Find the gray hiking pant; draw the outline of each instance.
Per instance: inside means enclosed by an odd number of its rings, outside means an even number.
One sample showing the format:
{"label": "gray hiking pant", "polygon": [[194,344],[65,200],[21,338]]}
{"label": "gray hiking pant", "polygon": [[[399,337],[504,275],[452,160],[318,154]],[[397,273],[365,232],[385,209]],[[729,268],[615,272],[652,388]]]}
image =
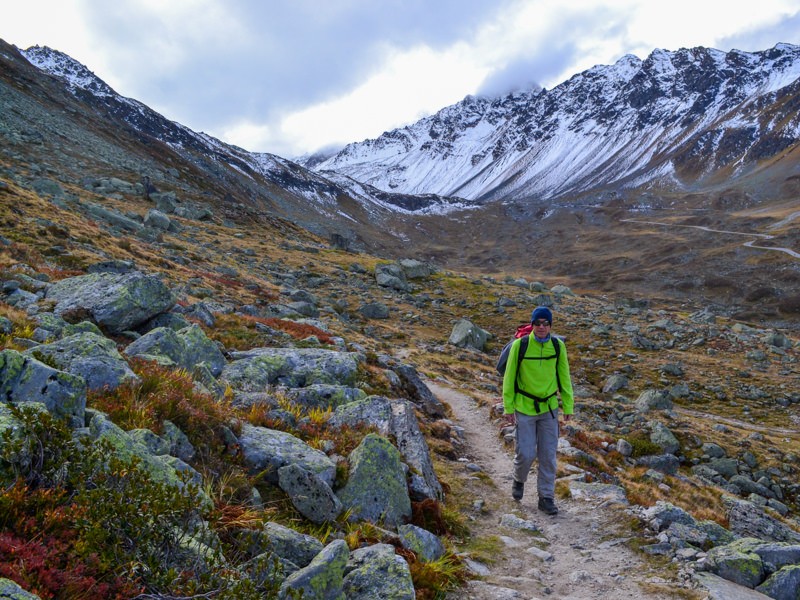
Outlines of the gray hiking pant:
{"label": "gray hiking pant", "polygon": [[538,459],[537,478],[537,490],[539,497],[554,498],[557,461],[557,449],[559,433],[558,415],[555,410],[552,415],[549,411],[541,415],[531,416],[516,412],[516,430],[514,467],[513,478],[519,482],[526,482],[533,460]]}

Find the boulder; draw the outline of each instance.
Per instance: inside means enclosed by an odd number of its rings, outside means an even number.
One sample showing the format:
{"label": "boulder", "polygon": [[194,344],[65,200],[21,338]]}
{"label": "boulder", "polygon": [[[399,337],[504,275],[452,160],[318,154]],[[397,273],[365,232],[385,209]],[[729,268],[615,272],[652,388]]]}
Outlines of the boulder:
{"label": "boulder", "polygon": [[255,475],[266,471],[265,476],[270,483],[278,484],[279,480],[278,469],[289,464],[296,464],[316,475],[329,486],[333,485],[336,472],[336,464],[322,452],[311,447],[301,440],[285,432],[245,424],[239,437],[239,443],[245,464],[251,474]]}
{"label": "boulder", "polygon": [[660,447],[665,454],[677,454],[680,449],[680,443],[674,435],[666,426],[658,421],[651,423],[651,430],[650,441]]}
{"label": "boulder", "polygon": [[149,227],[161,231],[168,231],[172,224],[168,216],[164,213],[156,209],[150,209],[145,216],[143,223],[145,227]]}
{"label": "boulder", "polygon": [[347,544],[344,540],[335,540],[329,544],[305,567],[291,574],[281,586],[278,598],[295,598],[295,594],[299,592],[303,598],[310,600],[347,600],[342,588],[345,568],[350,554]]}
{"label": "boulder", "polygon": [[15,404],[32,402],[42,404],[54,415],[73,419],[78,427],[83,425],[86,402],[86,385],[83,379],[75,375],[58,370],[13,350],[2,350],[0,354],[0,398]]}
{"label": "boulder", "polygon": [[335,384],[352,386],[356,380],[360,358],[359,354],[312,348],[299,349],[291,348],[258,348],[251,351],[230,353],[233,361],[225,366],[220,378],[236,389],[244,391],[262,391],[268,386],[277,384],[292,388],[303,387],[314,384]]}
{"label": "boulder", "polygon": [[158,327],[143,335],[129,345],[123,352],[128,356],[139,356],[145,358],[151,357],[165,365],[163,358],[167,358],[170,362],[191,372],[197,364],[205,363],[214,377],[218,377],[226,364],[226,360],[216,343],[209,339],[201,328],[197,325],[191,325],[177,332],[169,327]]}
{"label": "boulder", "polygon": [[482,352],[485,347],[486,343],[491,337],[488,332],[475,325],[471,321],[461,318],[454,326],[448,341],[449,343],[458,347],[469,347]]}
{"label": "boulder", "polygon": [[71,335],[54,342],[29,349],[23,353],[55,366],[61,370],[84,379],[89,390],[114,389],[125,383],[140,381],[117,350],[116,344],[111,340],[103,336],[88,332]]}
{"label": "boulder", "polygon": [[136,271],[125,273],[93,273],[62,280],[51,285],[46,292],[46,298],[56,302],[54,312],[68,321],[83,320],[87,317],[109,333],[116,334],[132,329],[172,307],[176,301],[174,295],[159,278]]}
{"label": "boulder", "polygon": [[252,557],[259,556],[267,552],[297,567],[306,567],[323,548],[323,544],[313,537],[277,523],[268,522],[259,530],[241,530],[236,537],[241,548],[247,555]]}
{"label": "boulder", "polygon": [[329,485],[319,477],[296,464],[290,464],[278,469],[278,481],[280,488],[286,492],[296,509],[305,517],[311,521],[318,524],[335,520],[341,512],[343,507],[341,503]]}
{"label": "boulder", "polygon": [[368,319],[388,319],[390,314],[389,308],[385,304],[378,302],[373,302],[371,303],[366,303],[359,307],[358,312],[364,317]]}
{"label": "boulder", "polygon": [[759,540],[752,538],[744,538],[727,545],[713,548],[708,552],[705,563],[706,569],[715,574],[739,585],[753,589],[764,581],[765,574],[762,559],[752,550],[759,544]]}
{"label": "boulder", "polygon": [[635,407],[638,412],[648,412],[654,410],[672,410],[673,403],[669,393],[664,390],[655,390],[651,389],[643,391],[635,402]]}
{"label": "boulder", "polygon": [[337,493],[346,509],[350,510],[349,521],[365,520],[393,527],[402,524],[411,517],[411,504],[400,454],[396,448],[385,438],[375,434],[368,434],[361,443],[349,456],[350,473],[347,484]]}
{"label": "boulder", "polygon": [[363,424],[375,427],[381,435],[393,437],[397,442],[397,447],[405,462],[413,468],[409,487],[414,500],[431,499],[443,500],[443,491],[435,472],[427,443],[420,429],[412,403],[401,400],[390,400],[381,396],[371,396],[362,400],[337,408],[329,420],[329,425],[337,427],[344,425],[354,426]]}
{"label": "boulder", "polygon": [[757,587],[756,590],[775,600],[797,600],[800,595],[800,563],[795,565],[787,566],[782,568],[768,577],[766,581]]}
{"label": "boulder", "polygon": [[422,380],[417,371],[413,366],[401,364],[392,370],[398,375],[402,389],[411,401],[418,405],[426,415],[435,419],[446,417],[446,411],[445,407],[434,395],[428,387]]}
{"label": "boulder", "polygon": [[386,544],[377,544],[363,548],[356,549],[352,552],[345,570],[346,574],[343,581],[343,590],[348,600],[412,600],[416,598],[413,582],[408,564],[402,557],[396,554],[393,546]]}
{"label": "boulder", "polygon": [[313,384],[306,387],[300,388],[292,388],[286,391],[285,395],[294,402],[309,408],[333,408],[366,398],[367,394],[362,389],[358,388],[329,384]]}
{"label": "boulder", "polygon": [[440,539],[432,533],[424,529],[412,524],[398,526],[398,535],[403,546],[404,547],[414,552],[421,561],[426,562],[436,561],[443,556],[445,552],[445,548]]}
{"label": "boulder", "polygon": [[420,279],[429,277],[435,273],[435,269],[429,264],[413,259],[402,259],[397,262],[408,280],[409,279]]}
{"label": "boulder", "polygon": [[723,503],[726,509],[731,531],[741,536],[748,536],[767,541],[780,542],[800,543],[800,534],[776,519],[764,513],[763,509],[748,501],[727,496],[723,496]]}
{"label": "boulder", "polygon": [[409,291],[410,287],[406,279],[406,276],[402,268],[396,263],[378,264],[375,268],[375,276],[377,285],[399,291]]}

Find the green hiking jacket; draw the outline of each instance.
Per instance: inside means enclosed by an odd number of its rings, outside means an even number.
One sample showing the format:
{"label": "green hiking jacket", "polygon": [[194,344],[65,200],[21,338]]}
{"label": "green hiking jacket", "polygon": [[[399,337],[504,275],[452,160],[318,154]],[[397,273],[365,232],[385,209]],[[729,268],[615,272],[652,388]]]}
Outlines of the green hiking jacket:
{"label": "green hiking jacket", "polygon": [[[530,333],[526,355],[521,364],[518,383],[521,389],[540,398],[551,396],[548,401],[538,403],[539,411],[536,410],[534,400],[523,395],[515,393],[515,382],[521,338],[515,340],[510,349],[503,381],[503,401],[505,414],[513,414],[516,410],[527,415],[538,415],[558,408],[558,383],[556,379],[556,370],[555,359],[545,359],[556,355],[553,343],[560,343],[561,347],[558,360],[558,374],[561,385],[560,393],[563,413],[573,415],[574,399],[566,348],[563,343],[552,336],[544,343],[539,342]],[[537,357],[546,358],[538,361]]]}

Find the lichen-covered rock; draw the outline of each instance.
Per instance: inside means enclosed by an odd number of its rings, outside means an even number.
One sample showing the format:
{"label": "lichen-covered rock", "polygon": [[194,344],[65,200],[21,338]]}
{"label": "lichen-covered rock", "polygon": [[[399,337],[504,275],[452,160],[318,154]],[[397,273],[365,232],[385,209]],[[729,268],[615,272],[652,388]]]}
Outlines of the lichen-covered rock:
{"label": "lichen-covered rock", "polygon": [[[131,436],[107,418],[100,412],[93,414],[89,426],[89,431],[94,439],[107,441],[113,447],[115,452],[121,459],[126,461],[137,460],[139,465],[154,481],[181,490],[187,489],[184,480],[187,479],[182,473],[188,473],[188,479],[196,483],[200,483],[202,479],[199,473],[187,464],[173,457],[156,456],[151,453],[148,447],[135,436]],[[198,489],[198,501],[206,510],[214,505],[203,489]]]}
{"label": "lichen-covered rock", "polygon": [[349,556],[349,548],[344,540],[335,540],[329,544],[312,560],[310,564],[289,576],[282,585],[279,594],[279,598],[291,597],[290,591],[302,591],[302,598],[309,600],[347,600],[342,589],[344,572]]}
{"label": "lichen-covered rock", "polygon": [[753,550],[762,542],[754,538],[743,538],[730,544],[713,548],[708,552],[705,564],[708,571],[735,583],[753,589],[764,581],[765,575],[764,567],[761,557]]}
{"label": "lichen-covered rock", "polygon": [[196,365],[205,363],[215,378],[221,374],[226,361],[224,356],[217,345],[207,337],[201,328],[196,325],[191,325],[177,332],[170,327],[161,327],[153,329],[130,344],[124,351],[127,356],[156,357],[166,357],[173,363],[191,372]]}
{"label": "lichen-covered rock", "polygon": [[314,384],[333,384],[352,386],[356,381],[360,359],[359,354],[312,348],[299,349],[289,348],[258,348],[250,351],[230,353],[233,360],[223,370],[220,378],[235,388],[245,391],[263,391],[269,386],[277,384],[292,388],[304,387]]}
{"label": "lichen-covered rock", "polygon": [[347,510],[351,510],[349,520],[353,521],[364,520],[392,527],[405,523],[411,517],[411,504],[399,451],[385,438],[375,434],[368,434],[357,448],[349,455],[350,471],[348,482],[337,494]]}
{"label": "lichen-covered rock", "polygon": [[48,344],[42,344],[23,353],[53,365],[61,370],[83,378],[89,390],[114,389],[125,383],[134,383],[140,381],[117,350],[115,342],[105,337],[91,332],[73,334]]}
{"label": "lichen-covered rock", "polygon": [[420,429],[413,405],[409,401],[399,400],[390,400],[381,396],[371,396],[360,401],[354,402],[337,408],[329,421],[330,426],[355,425],[364,424],[376,427],[381,435],[393,437],[404,460],[413,470],[409,486],[413,500],[421,500],[426,498],[443,500],[442,488],[434,469],[428,445]]}
{"label": "lichen-covered rock", "polygon": [[343,583],[343,590],[348,600],[414,600],[416,596],[408,563],[400,556],[396,554],[393,546],[386,544],[378,544],[355,550],[351,553]]}
{"label": "lichen-covered rock", "polygon": [[53,414],[61,417],[72,418],[82,426],[83,422],[86,402],[86,384],[82,378],[53,368],[38,361],[13,350],[0,351],[0,397],[15,404],[31,402],[41,403]]}
{"label": "lichen-covered rock", "polygon": [[673,433],[663,424],[657,421],[652,423],[651,424],[651,428],[650,441],[660,447],[664,453],[676,455],[680,449],[680,443]]}
{"label": "lichen-covered rock", "polygon": [[406,548],[413,551],[419,559],[425,562],[429,562],[436,561],[444,555],[445,549],[440,539],[435,535],[427,530],[411,524],[398,526],[398,532],[402,545]]}
{"label": "lichen-covered rock", "polygon": [[306,567],[323,548],[323,544],[313,537],[299,532],[277,523],[268,522],[260,530],[242,530],[237,536],[238,542],[241,548],[247,555],[254,557],[270,553],[289,563],[298,567]]}
{"label": "lichen-covered rock", "polygon": [[333,521],[342,512],[343,506],[329,485],[319,477],[296,464],[291,464],[278,469],[279,485],[287,494],[295,507],[301,514],[314,523],[321,523]]}
{"label": "lichen-covered rock", "polygon": [[367,394],[362,389],[340,385],[324,384],[313,384],[306,387],[289,389],[285,395],[294,402],[309,408],[333,408],[366,398]]}
{"label": "lichen-covered rock", "polygon": [[127,273],[94,273],[65,279],[53,284],[47,289],[46,298],[56,302],[54,312],[69,321],[82,320],[88,317],[102,328],[112,334],[121,333],[147,321],[160,313],[165,312],[175,304],[175,297],[168,287],[157,277],[135,271]]}
{"label": "lichen-covered rock", "polygon": [[40,597],[34,594],[28,592],[21,587],[15,582],[5,578],[0,578],[0,599],[5,600],[40,600]]}
{"label": "lichen-covered rock", "polygon": [[252,475],[263,473],[267,481],[276,485],[279,480],[278,469],[289,464],[296,464],[319,477],[331,487],[335,478],[336,468],[335,463],[327,456],[289,433],[245,424],[239,437],[239,441],[245,464]]}
{"label": "lichen-covered rock", "polygon": [[448,341],[452,345],[459,347],[469,347],[481,351],[485,348],[486,343],[491,337],[489,333],[477,326],[467,319],[460,319],[454,326]]}
{"label": "lichen-covered rock", "polygon": [[765,582],[755,589],[775,600],[798,600],[800,597],[800,564],[784,567],[769,576]]}

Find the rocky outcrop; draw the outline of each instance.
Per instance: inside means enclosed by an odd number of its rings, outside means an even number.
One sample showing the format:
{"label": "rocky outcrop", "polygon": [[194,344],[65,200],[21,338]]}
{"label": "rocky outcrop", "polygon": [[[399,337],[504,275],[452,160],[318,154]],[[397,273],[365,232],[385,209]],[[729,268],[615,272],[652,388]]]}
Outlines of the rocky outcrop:
{"label": "rocky outcrop", "polygon": [[158,327],[143,335],[126,347],[124,352],[128,356],[136,356],[155,360],[161,364],[174,365],[185,369],[191,373],[198,365],[205,364],[214,377],[218,377],[226,364],[226,360],[218,346],[210,340],[199,326],[191,325],[178,331],[168,327]]}
{"label": "rocky outcrop", "polygon": [[460,319],[454,326],[448,341],[448,343],[458,347],[468,347],[479,351],[483,351],[487,341],[492,337],[489,333],[477,326],[467,319]]}
{"label": "rocky outcrop", "polygon": [[345,508],[350,511],[349,521],[365,520],[393,527],[404,523],[411,515],[411,505],[400,455],[396,448],[385,438],[370,433],[349,456],[350,474],[346,485],[337,494]]}
{"label": "rocky outcrop", "polygon": [[245,391],[262,391],[270,385],[281,385],[291,388],[299,388],[315,384],[335,384],[352,386],[355,382],[361,358],[357,354],[310,348],[303,349],[285,348],[260,348],[244,352],[231,352],[232,361],[225,366],[221,374],[221,379],[235,388]]}
{"label": "rocky outcrop", "polygon": [[393,546],[386,544],[377,544],[352,551],[346,568],[343,583],[343,590],[348,600],[413,600],[416,596],[408,563],[403,558],[396,554]]}
{"label": "rocky outcrop", "polygon": [[94,273],[62,280],[53,284],[47,289],[46,298],[55,302],[54,312],[68,321],[81,320],[88,318],[113,335],[136,327],[160,313],[165,312],[175,304],[175,297],[169,288],[157,277],[135,271],[127,273]]}
{"label": "rocky outcrop", "polygon": [[114,389],[125,383],[134,383],[139,380],[118,351],[113,341],[103,336],[88,332],[74,334],[48,344],[44,344],[28,350],[23,354],[36,358],[84,380],[89,390]]}
{"label": "rocky outcrop", "polygon": [[312,448],[298,438],[286,432],[245,424],[238,439],[245,465],[253,475],[263,474],[268,481],[274,484],[279,483],[279,469],[290,464],[295,464],[316,475],[329,486],[333,485],[336,472],[336,467],[332,460],[322,452]]}

